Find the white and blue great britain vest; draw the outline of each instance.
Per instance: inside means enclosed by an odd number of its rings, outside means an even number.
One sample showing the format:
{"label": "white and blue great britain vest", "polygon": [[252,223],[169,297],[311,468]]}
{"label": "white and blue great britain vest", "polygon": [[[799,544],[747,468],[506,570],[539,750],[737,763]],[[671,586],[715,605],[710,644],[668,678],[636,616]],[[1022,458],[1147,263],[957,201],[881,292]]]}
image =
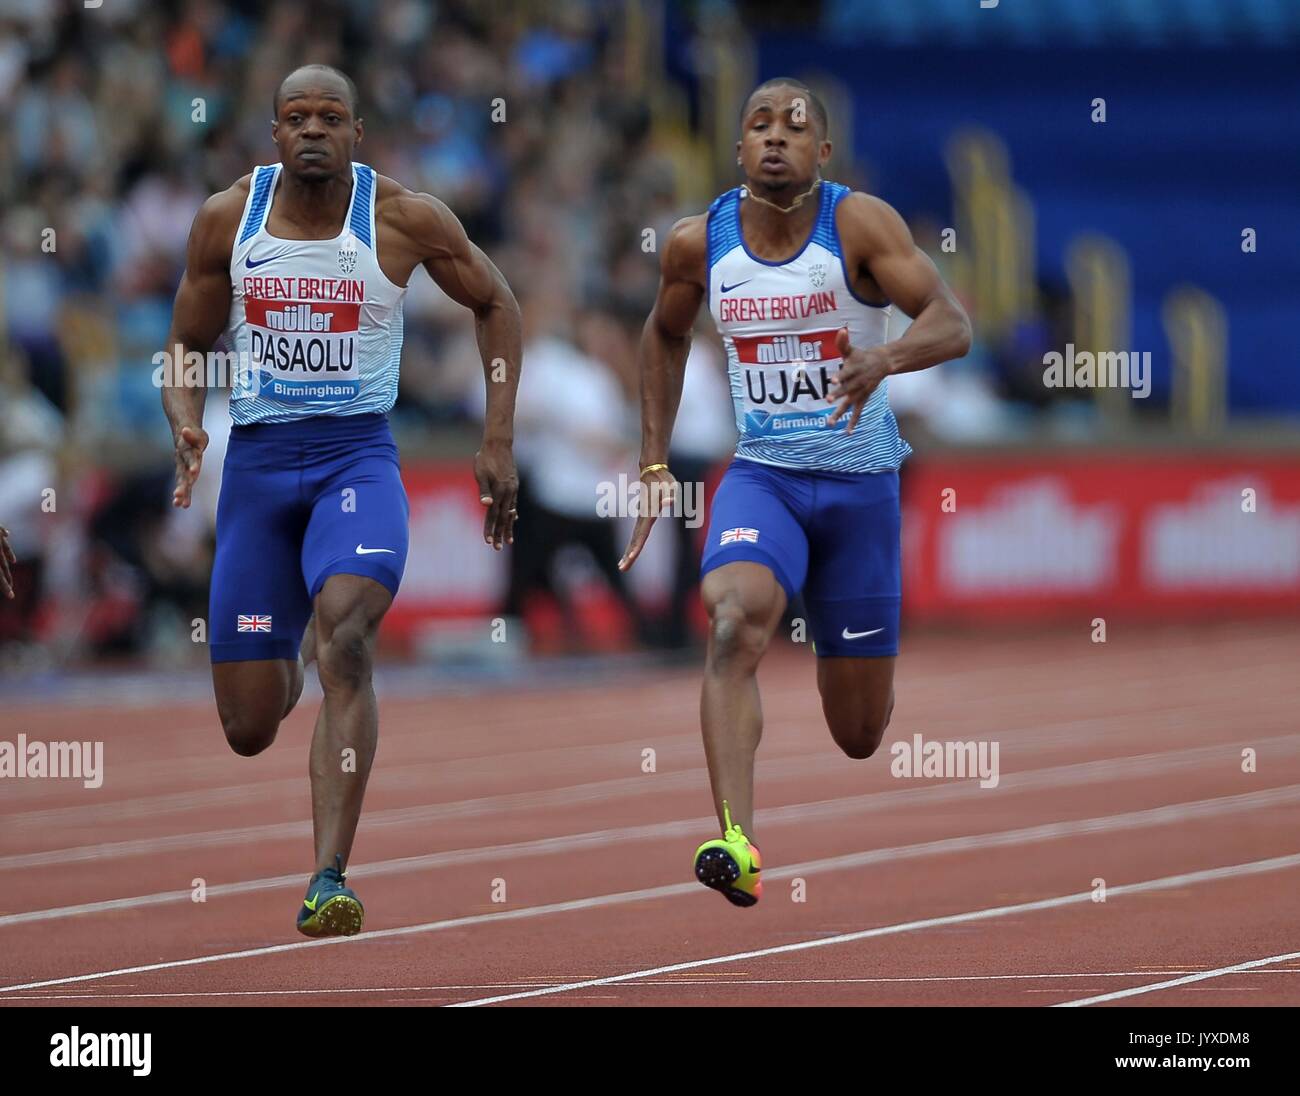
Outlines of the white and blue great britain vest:
{"label": "white and blue great britain vest", "polygon": [[899,434],[884,380],[869,398],[852,435],[846,433],[851,414],[846,414],[832,427],[826,423],[835,405],[826,403],[829,382],[842,363],[835,335],[847,325],[850,344],[863,349],[884,343],[891,306],[879,307],[864,303],[850,288],[835,220],[836,206],[851,189],[825,180],[818,189],[818,216],[804,249],[784,264],[754,257],[745,244],[740,224],[741,188],[725,192],[710,205],[707,222],[709,306],[725,346],[739,440],[735,456],[762,463],[797,469],[861,473],[896,469],[912,450]]}
{"label": "white and blue great britain vest", "polygon": [[340,235],[329,240],[286,240],[267,233],[266,221],[281,171],[281,164],[255,167],[231,259],[232,304],[227,329],[228,345],[252,368],[239,370],[229,406],[234,425],[285,422],[312,416],[388,413],[396,399],[403,332],[402,303],[406,289],[388,280],[378,263],[374,208],[377,175],[369,166],[352,164],[353,194]]}

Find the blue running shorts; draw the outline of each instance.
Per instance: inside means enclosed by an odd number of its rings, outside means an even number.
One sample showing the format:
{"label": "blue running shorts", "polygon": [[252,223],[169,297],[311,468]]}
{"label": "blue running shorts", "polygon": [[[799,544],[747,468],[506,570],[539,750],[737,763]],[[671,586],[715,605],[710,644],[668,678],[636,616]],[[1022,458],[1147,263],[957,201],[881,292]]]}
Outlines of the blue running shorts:
{"label": "blue running shorts", "polygon": [[713,500],[701,574],[740,560],[763,564],[773,572],[789,598],[802,591],[816,654],[820,657],[874,657],[897,655],[901,593],[901,559],[899,481],[896,469],[870,473],[843,473],[791,469],[735,458],[727,470]]}
{"label": "blue running shorts", "polygon": [[215,557],[210,591],[209,630],[211,662],[296,658],[315,596],[332,574],[347,574],[372,578],[396,596],[407,557],[409,504],[400,476],[398,455],[385,414],[361,414],[350,416],[317,416],[286,423],[233,426],[226,456],[217,512]]}

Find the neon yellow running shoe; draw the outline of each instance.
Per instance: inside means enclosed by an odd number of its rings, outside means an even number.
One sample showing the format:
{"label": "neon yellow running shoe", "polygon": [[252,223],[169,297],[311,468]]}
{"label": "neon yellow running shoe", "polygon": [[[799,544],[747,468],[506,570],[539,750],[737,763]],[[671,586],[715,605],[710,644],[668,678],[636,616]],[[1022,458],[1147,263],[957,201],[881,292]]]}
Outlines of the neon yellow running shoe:
{"label": "neon yellow running shoe", "polygon": [[694,862],[695,875],[701,883],[722,893],[729,901],[738,906],[749,907],[756,904],[762,894],[761,871],[761,858],[758,848],[749,841],[740,826],[731,824],[728,802],[723,801],[725,828],[724,837],[706,842],[697,849]]}

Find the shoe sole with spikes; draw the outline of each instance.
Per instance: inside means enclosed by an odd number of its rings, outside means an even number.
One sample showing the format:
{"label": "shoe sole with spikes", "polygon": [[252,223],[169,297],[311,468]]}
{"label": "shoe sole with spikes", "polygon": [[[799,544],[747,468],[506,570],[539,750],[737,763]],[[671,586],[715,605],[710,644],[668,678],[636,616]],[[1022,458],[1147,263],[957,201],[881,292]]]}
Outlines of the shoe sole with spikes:
{"label": "shoe sole with spikes", "polygon": [[363,924],[364,910],[359,900],[347,895],[335,895],[323,904],[314,914],[298,924],[298,932],[310,937],[341,936],[352,936],[360,932]]}
{"label": "shoe sole with spikes", "polygon": [[748,851],[749,869],[748,874],[743,870],[736,857],[724,842],[710,842],[697,851],[694,868],[696,877],[701,884],[717,891],[737,907],[748,908],[754,906],[761,896],[762,887],[760,878],[761,864],[757,849],[751,845],[744,846]]}

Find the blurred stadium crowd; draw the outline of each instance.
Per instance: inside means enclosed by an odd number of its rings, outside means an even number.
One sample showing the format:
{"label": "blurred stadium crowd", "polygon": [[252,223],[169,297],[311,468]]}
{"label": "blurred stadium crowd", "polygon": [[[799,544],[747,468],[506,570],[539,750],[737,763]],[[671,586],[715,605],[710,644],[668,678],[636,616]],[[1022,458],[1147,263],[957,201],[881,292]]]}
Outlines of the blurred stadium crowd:
{"label": "blurred stadium crowd", "polygon": [[[163,347],[191,219],[204,198],[276,156],[270,135],[272,93],[284,75],[306,61],[338,65],[358,84],[366,136],[356,156],[411,188],[439,195],[506,274],[525,311],[525,363],[516,448],[527,497],[507,600],[515,610],[530,588],[549,586],[548,564],[560,542],[585,543],[633,613],[637,608],[613,571],[615,525],[595,520],[590,482],[633,469],[638,441],[635,342],[654,295],[659,265],[644,243],[735,181],[727,171],[737,105],[756,74],[749,14],[729,3],[695,5],[387,0],[181,0],[112,0],[92,10],[70,0],[5,0],[0,5],[0,235],[0,511],[20,556],[18,604],[0,611],[0,669],[116,652],[192,660],[190,621],[205,614],[216,478],[210,471],[193,512],[170,511],[171,443],[152,379],[154,357]],[[988,186],[901,211],[971,310],[980,336],[970,358],[890,390],[906,433],[978,441],[1012,432],[1046,403],[1083,407],[1081,393],[1047,393],[1038,382],[1044,348],[1061,347],[1074,335],[1070,286],[1037,278],[1033,256],[1020,263],[1033,300],[997,314],[978,269],[962,266],[939,245],[949,199],[960,230],[963,200],[988,202]],[[392,421],[405,457],[466,457],[473,449],[483,379],[469,318],[417,274],[407,296],[401,391]],[[722,358],[705,321],[692,356],[674,460],[691,475],[726,457],[733,437]],[[832,175],[870,189],[851,130],[841,135]],[[693,568],[685,565],[674,580],[672,624],[656,641],[685,642],[682,608]],[[210,469],[222,458],[223,400],[209,398]],[[826,5],[827,27],[844,27],[851,4]],[[723,82],[719,73],[747,49],[752,60]],[[830,94],[833,120],[850,105]],[[988,153],[966,148],[972,165]],[[998,200],[1014,205],[1009,183]]]}

